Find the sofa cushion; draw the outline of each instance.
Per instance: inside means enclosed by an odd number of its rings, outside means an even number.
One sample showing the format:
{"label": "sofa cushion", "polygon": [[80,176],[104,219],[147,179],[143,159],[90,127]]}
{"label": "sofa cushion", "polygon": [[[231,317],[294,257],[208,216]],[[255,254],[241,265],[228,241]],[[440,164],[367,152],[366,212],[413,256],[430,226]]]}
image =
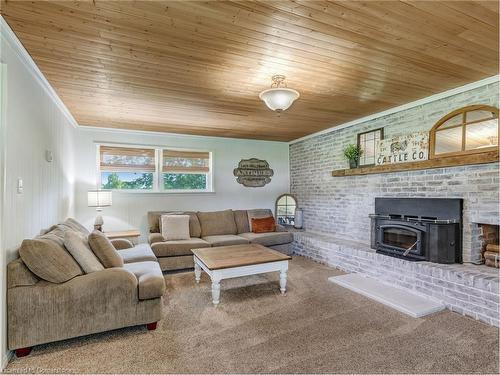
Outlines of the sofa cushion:
{"label": "sofa cushion", "polygon": [[34,273],[29,270],[21,258],[18,258],[8,263],[7,268],[7,288],[12,288],[20,286],[27,286],[34,285],[40,280]]}
{"label": "sofa cushion", "polygon": [[148,261],[152,261],[157,262],[157,259],[151,248],[148,244],[140,244],[130,248],[117,251],[122,258],[125,264],[128,263]]}
{"label": "sofa cushion", "polygon": [[34,239],[32,240],[24,240],[21,245],[19,252],[21,259],[31,271],[40,278],[53,283],[63,283],[83,273],[78,264],[62,245],[49,239]]}
{"label": "sofa cushion", "polygon": [[166,214],[171,215],[189,215],[190,219],[189,218],[190,237],[201,237],[201,229],[199,220],[196,212],[184,211],[170,212],[172,211],[149,211],[148,214],[148,221],[150,233],[160,233],[160,220],[161,216]]}
{"label": "sofa cushion", "polygon": [[144,262],[128,263],[124,265],[124,268],[135,275],[138,281],[138,296],[140,300],[152,299],[161,297],[165,291],[165,281],[158,262],[154,261],[146,261]]}
{"label": "sofa cushion", "polygon": [[237,234],[237,228],[233,212],[232,210],[223,210],[225,211],[205,212],[197,212],[201,227],[201,237],[211,236],[218,235],[233,235]]}
{"label": "sofa cushion", "polygon": [[272,246],[276,245],[287,244],[293,242],[293,234],[288,232],[279,232],[257,233],[250,232],[248,233],[243,233],[238,235],[248,240],[252,243],[260,244],[264,246]]}
{"label": "sofa cushion", "polygon": [[113,246],[109,239],[100,231],[94,230],[88,237],[89,244],[92,250],[97,257],[105,268],[119,267],[123,267],[124,262],[122,258],[117,251]]}
{"label": "sofa cushion", "polygon": [[87,236],[79,232],[71,231],[69,230],[65,232],[65,237],[64,244],[66,248],[86,274],[102,270],[105,268],[103,266],[100,262],[90,248],[88,243]]}
{"label": "sofa cushion", "polygon": [[152,250],[156,257],[166,257],[188,255],[192,255],[191,249],[210,247],[209,243],[199,238],[192,238],[188,240],[181,240],[160,242],[156,242],[151,245]]}
{"label": "sofa cushion", "polygon": [[66,227],[71,230],[81,233],[87,236],[90,234],[89,230],[81,224],[76,220],[72,218],[68,218],[62,223],[60,223],[60,225]]}
{"label": "sofa cushion", "polygon": [[253,209],[251,210],[247,210],[248,219],[250,228],[249,227],[249,232],[253,232],[252,225],[252,218],[262,218],[273,217],[272,211],[269,209]]}
{"label": "sofa cushion", "polygon": [[161,233],[164,238],[168,241],[175,240],[186,240],[190,239],[189,215],[167,215],[161,215]]}
{"label": "sofa cushion", "polygon": [[237,226],[237,233],[245,233],[250,232],[250,229],[248,215],[247,210],[234,210],[233,212],[235,221]]}
{"label": "sofa cushion", "polygon": [[201,238],[204,240],[208,242],[212,247],[219,246],[224,246],[244,244],[248,244],[249,240],[240,236],[236,235],[214,235],[212,236],[208,236]]}
{"label": "sofa cushion", "polygon": [[64,246],[64,241],[65,233],[68,229],[68,228],[58,224],[59,225],[56,225],[52,226],[50,230],[42,235],[38,235],[35,239],[39,239],[50,240],[55,242],[61,246]]}
{"label": "sofa cushion", "polygon": [[273,216],[270,217],[264,218],[252,218],[252,232],[255,233],[262,233],[275,232],[276,230],[276,224]]}
{"label": "sofa cushion", "polygon": [[150,233],[149,236],[148,240],[151,245],[154,243],[159,242],[164,242],[165,240],[161,234],[162,233]]}

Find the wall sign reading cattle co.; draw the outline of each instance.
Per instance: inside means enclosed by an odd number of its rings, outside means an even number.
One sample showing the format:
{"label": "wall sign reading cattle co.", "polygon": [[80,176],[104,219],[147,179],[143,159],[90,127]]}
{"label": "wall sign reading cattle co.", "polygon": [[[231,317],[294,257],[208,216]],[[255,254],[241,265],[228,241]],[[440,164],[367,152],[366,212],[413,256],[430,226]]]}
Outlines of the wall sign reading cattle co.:
{"label": "wall sign reading cattle co.", "polygon": [[428,159],[429,140],[428,133],[422,132],[380,140],[376,146],[376,165],[381,165],[419,161],[426,160]]}
{"label": "wall sign reading cattle co.", "polygon": [[237,182],[247,187],[263,187],[271,181],[271,177],[274,175],[274,171],[270,168],[268,162],[264,160],[260,160],[255,158],[249,159],[243,159],[239,162],[238,167],[234,169],[233,173],[236,178],[237,176]]}

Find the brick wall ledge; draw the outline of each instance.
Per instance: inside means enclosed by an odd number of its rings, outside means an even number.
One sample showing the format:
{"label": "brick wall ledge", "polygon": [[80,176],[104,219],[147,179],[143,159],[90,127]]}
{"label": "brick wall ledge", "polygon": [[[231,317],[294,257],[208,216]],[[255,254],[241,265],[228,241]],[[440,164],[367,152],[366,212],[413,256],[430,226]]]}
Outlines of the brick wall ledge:
{"label": "brick wall ledge", "polygon": [[500,298],[500,279],[499,270],[494,268],[469,264],[455,264],[449,265],[426,262],[413,262],[378,254],[365,243],[345,239],[322,233],[304,231],[293,233],[294,239],[292,246],[293,254],[301,255],[342,270],[349,273],[354,272],[363,273],[374,278],[442,300],[448,309],[498,327],[500,326],[499,314]]}

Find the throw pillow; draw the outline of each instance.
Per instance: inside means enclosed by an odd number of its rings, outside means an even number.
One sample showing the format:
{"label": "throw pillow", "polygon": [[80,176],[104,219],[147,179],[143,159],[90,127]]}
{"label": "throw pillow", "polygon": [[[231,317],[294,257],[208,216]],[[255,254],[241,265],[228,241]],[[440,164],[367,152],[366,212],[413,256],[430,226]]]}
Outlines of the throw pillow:
{"label": "throw pillow", "polygon": [[275,222],[274,217],[269,217],[265,218],[252,218],[252,229],[253,233],[260,233],[275,232],[276,230],[276,226]]}
{"label": "throw pillow", "polygon": [[69,253],[70,253],[80,266],[86,274],[87,274],[105,269],[100,262],[90,248],[86,237],[80,233],[73,231],[67,231],[65,234],[64,244]]}
{"label": "throw pillow", "polygon": [[189,240],[190,238],[189,223],[190,215],[161,215],[161,233],[164,238],[168,241],[177,240]]}
{"label": "throw pillow", "polygon": [[82,271],[77,263],[63,246],[49,239],[28,239],[23,241],[19,250],[20,257],[26,265],[35,275],[44,280],[54,283],[62,283],[82,274]]}
{"label": "throw pillow", "polygon": [[251,210],[247,210],[248,221],[250,226],[249,231],[253,233],[252,223],[252,219],[255,218],[259,218],[259,219],[263,218],[272,217],[273,215],[272,211],[269,209],[249,209]]}
{"label": "throw pillow", "polygon": [[93,252],[97,257],[105,268],[123,267],[124,263],[122,258],[107,237],[101,232],[97,230],[95,230],[89,235],[88,240],[89,244]]}

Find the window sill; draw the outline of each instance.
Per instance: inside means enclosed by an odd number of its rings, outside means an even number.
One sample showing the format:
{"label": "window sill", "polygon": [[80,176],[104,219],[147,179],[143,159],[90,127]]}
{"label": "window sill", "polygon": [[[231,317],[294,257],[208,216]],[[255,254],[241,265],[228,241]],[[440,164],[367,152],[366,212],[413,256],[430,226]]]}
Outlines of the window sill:
{"label": "window sill", "polygon": [[115,194],[162,194],[169,195],[180,194],[184,195],[189,194],[193,194],[197,195],[202,194],[215,194],[215,191],[191,191],[193,190],[187,191],[178,190],[172,191],[168,191],[148,190],[150,191],[144,190],[124,190],[114,189],[116,190],[112,190],[114,195]]}

